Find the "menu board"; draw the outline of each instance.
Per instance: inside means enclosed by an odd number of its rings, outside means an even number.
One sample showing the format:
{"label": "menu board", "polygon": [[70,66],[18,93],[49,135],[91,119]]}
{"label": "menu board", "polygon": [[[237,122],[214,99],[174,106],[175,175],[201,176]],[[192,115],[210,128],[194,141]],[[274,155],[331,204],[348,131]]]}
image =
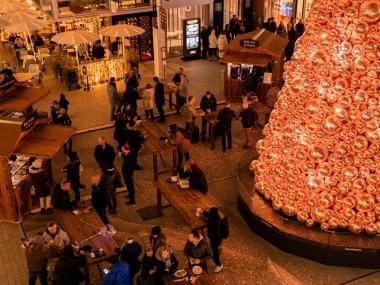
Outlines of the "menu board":
{"label": "menu board", "polygon": [[200,47],[201,46],[200,39],[200,21],[199,17],[194,19],[187,19],[183,21],[183,26],[184,32],[183,30],[184,39],[183,54],[184,58],[199,57],[201,52]]}

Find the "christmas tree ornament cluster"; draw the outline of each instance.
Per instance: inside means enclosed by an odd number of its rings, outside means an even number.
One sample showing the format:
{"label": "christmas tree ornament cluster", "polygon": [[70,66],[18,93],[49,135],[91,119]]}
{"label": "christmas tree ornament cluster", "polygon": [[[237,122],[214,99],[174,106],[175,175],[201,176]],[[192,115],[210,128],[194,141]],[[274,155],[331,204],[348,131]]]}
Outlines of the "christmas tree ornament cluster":
{"label": "christmas tree ornament cluster", "polygon": [[354,233],[365,232],[369,234],[380,233],[380,59],[380,0],[314,0],[306,24],[305,34],[297,41],[294,54],[284,67],[285,84],[280,92],[269,122],[263,130],[264,139],[257,142],[256,148],[260,158],[252,162],[255,175],[255,189],[272,202],[272,207],[310,226],[317,224],[324,230],[347,229]]}

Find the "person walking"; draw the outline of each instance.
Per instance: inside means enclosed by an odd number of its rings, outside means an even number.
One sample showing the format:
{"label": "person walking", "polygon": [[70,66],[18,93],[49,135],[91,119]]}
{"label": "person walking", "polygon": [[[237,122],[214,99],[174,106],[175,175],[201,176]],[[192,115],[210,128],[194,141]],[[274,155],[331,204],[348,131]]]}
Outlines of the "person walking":
{"label": "person walking", "polygon": [[154,121],[154,115],[153,111],[155,100],[155,90],[152,85],[148,83],[143,93],[143,102],[146,120],[151,119],[149,120]]}
{"label": "person walking", "polygon": [[22,247],[24,248],[24,252],[26,259],[27,266],[29,278],[28,283],[30,285],[35,285],[38,278],[41,285],[48,285],[47,274],[47,261],[48,263],[47,255],[48,255],[46,246],[44,246],[44,240],[42,234],[38,234],[33,237],[30,241],[25,243]]}
{"label": "person walking", "polygon": [[96,175],[91,177],[92,186],[91,201],[93,207],[101,219],[104,225],[108,225],[109,223],[106,211],[108,197],[103,184],[101,183],[101,179],[99,175]]}
{"label": "person walking", "polygon": [[115,77],[111,77],[107,86],[107,88],[108,98],[111,110],[111,123],[114,119],[114,116],[116,107],[120,104],[121,101],[117,91],[116,82],[116,81]]}
{"label": "person walking", "polygon": [[122,173],[125,185],[129,194],[125,197],[130,199],[126,202],[126,204],[131,205],[135,204],[135,191],[133,178],[134,170],[134,155],[131,151],[130,147],[125,145],[122,148],[122,155],[123,159],[122,168]]}
{"label": "person walking", "polygon": [[160,120],[157,122],[162,123],[166,121],[165,114],[163,107],[165,104],[164,86],[163,83],[160,82],[158,77],[154,77],[153,80],[155,83],[154,95],[154,99],[156,106],[157,109],[160,115]]}
{"label": "person walking", "polygon": [[256,125],[258,125],[258,116],[256,112],[251,108],[249,108],[249,104],[246,100],[243,103],[243,109],[239,114],[239,118],[241,121],[244,131],[246,138],[246,142],[243,146],[244,149],[251,147],[253,147],[253,140],[254,142],[253,134],[253,130]]}
{"label": "person walking", "polygon": [[94,152],[94,156],[99,166],[99,168],[102,168],[104,164],[108,163],[109,164],[113,164],[114,160],[115,160],[116,154],[114,149],[111,145],[106,142],[106,138],[102,136],[98,138],[98,144],[95,149]]}
{"label": "person walking", "polygon": [[217,110],[217,102],[215,97],[210,91],[206,91],[206,94],[202,97],[200,105],[201,108],[206,115],[204,116],[200,117],[202,118],[202,130],[201,132],[202,142],[205,142],[207,130],[207,126],[208,122],[206,116],[207,115],[210,115]]}
{"label": "person walking", "polygon": [[123,186],[121,182],[121,176],[113,164],[108,163],[103,165],[101,178],[101,182],[107,195],[107,199],[108,211],[111,214],[115,214],[117,211],[117,209],[116,188],[121,187]]}
{"label": "person walking", "polygon": [[57,263],[55,268],[56,278],[56,285],[78,285],[85,280],[84,275],[80,269],[81,267],[83,268],[86,264],[86,257],[83,251],[80,252],[79,256],[74,256],[74,248],[70,245],[66,245],[63,250],[63,254]]}
{"label": "person walking", "polygon": [[83,170],[83,168],[76,152],[71,152],[69,154],[68,153],[69,163],[63,167],[62,171],[66,173],[67,177],[67,180],[70,181],[72,189],[73,189],[75,195],[75,199],[76,201],[80,201],[80,192],[79,190],[81,186],[80,180],[80,176]]}
{"label": "person walking", "polygon": [[32,192],[39,200],[41,212],[42,215],[46,214],[50,214],[53,210],[51,204],[50,183],[47,175],[44,171],[43,166],[43,159],[36,159],[29,168],[29,172],[31,176],[32,186]]}
{"label": "person walking", "polygon": [[196,265],[200,266],[207,272],[208,268],[207,264],[207,260],[212,259],[212,250],[202,236],[199,230],[192,230],[190,233],[187,241],[184,248],[184,253],[188,261],[189,266],[192,267]]}
{"label": "person walking", "polygon": [[213,60],[213,56],[216,60],[218,58],[217,53],[218,45],[218,41],[216,36],[216,32],[213,28],[209,37],[209,50],[208,48],[209,55],[209,59],[210,61]]}
{"label": "person walking", "polygon": [[236,113],[232,110],[231,109],[231,103],[227,100],[223,109],[219,111],[217,118],[219,121],[218,126],[220,129],[220,131],[222,139],[222,146],[223,152],[226,152],[226,136],[227,138],[227,143],[228,149],[232,149],[232,120],[236,117]]}

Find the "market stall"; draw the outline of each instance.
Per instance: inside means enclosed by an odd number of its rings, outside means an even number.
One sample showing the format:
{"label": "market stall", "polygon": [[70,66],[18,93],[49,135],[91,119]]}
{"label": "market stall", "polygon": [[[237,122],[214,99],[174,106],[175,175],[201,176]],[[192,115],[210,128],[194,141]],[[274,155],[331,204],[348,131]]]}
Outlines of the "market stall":
{"label": "market stall", "polygon": [[30,210],[33,202],[32,196],[30,195],[31,185],[31,178],[28,172],[30,164],[31,158],[45,158],[44,169],[50,179],[52,176],[51,171],[50,158],[52,158],[74,133],[74,129],[70,127],[57,126],[47,125],[48,120],[46,112],[39,112],[33,109],[33,104],[49,94],[49,90],[41,88],[19,88],[16,92],[12,93],[0,101],[0,221],[19,221]]}
{"label": "market stall", "polygon": [[[263,93],[272,85],[277,86],[281,84],[283,80],[282,78],[284,59],[284,50],[288,42],[288,40],[275,34],[264,30],[244,34],[237,37],[229,44],[221,61],[226,63],[224,78],[225,95],[226,99],[234,101],[240,100],[242,95],[249,91],[253,91]],[[265,97],[265,94],[257,94],[261,97]],[[268,88],[263,87],[262,84],[267,84]]]}

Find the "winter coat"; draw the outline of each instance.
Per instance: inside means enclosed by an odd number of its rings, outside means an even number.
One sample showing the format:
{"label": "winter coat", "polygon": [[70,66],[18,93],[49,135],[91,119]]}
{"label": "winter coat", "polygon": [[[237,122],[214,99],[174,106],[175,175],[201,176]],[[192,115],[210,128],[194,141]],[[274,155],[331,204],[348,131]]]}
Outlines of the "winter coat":
{"label": "winter coat", "polygon": [[105,209],[107,206],[107,201],[108,197],[106,192],[104,188],[102,183],[98,183],[100,184],[96,186],[94,185],[91,186],[92,190],[92,194],[91,195],[92,197],[91,202],[95,210],[100,209]]}
{"label": "winter coat", "polygon": [[212,250],[204,239],[201,239],[197,246],[196,246],[191,242],[189,240],[187,241],[184,249],[184,253],[187,258],[189,258],[200,259],[201,263],[199,264],[202,268],[207,266],[207,260],[211,258],[212,256]]}
{"label": "winter coat", "polygon": [[155,86],[154,97],[155,104],[158,106],[163,106],[164,104],[165,106],[164,84],[160,82],[157,82]]}
{"label": "winter coat", "polygon": [[131,285],[130,276],[130,269],[129,265],[125,262],[119,261],[113,265],[109,273],[105,276],[103,280],[102,285]]}
{"label": "winter coat", "polygon": [[78,160],[77,160],[69,162],[65,167],[64,165],[63,171],[66,173],[67,177],[67,181],[68,179],[73,187],[78,186],[78,188],[80,184],[80,180],[81,162]]}
{"label": "winter coat", "polygon": [[58,225],[57,227],[57,231],[55,235],[53,236],[47,229],[43,234],[44,240],[48,243],[51,241],[53,241],[56,246],[60,249],[62,250],[64,247],[65,246],[70,244],[70,240],[66,232],[64,232]]}
{"label": "winter coat", "polygon": [[111,107],[114,107],[120,104],[120,98],[117,92],[116,85],[107,84],[107,90],[109,103]]}
{"label": "winter coat", "polygon": [[186,77],[183,75],[181,75],[181,79],[179,85],[178,92],[179,96],[183,97],[187,97],[188,95],[188,85],[189,83],[187,77]]}
{"label": "winter coat", "polygon": [[199,190],[202,194],[206,194],[208,191],[208,187],[206,178],[203,171],[195,164],[193,164],[189,167],[191,168],[189,179],[189,184],[192,189]]}
{"label": "winter coat", "polygon": [[36,168],[32,166],[29,167],[29,172],[31,175],[32,185],[34,186],[36,199],[37,198],[38,198],[50,196],[50,187],[47,175],[44,172],[43,168]]}
{"label": "winter coat", "polygon": [[221,34],[218,38],[218,43],[219,57],[222,59],[225,54],[225,49],[227,48],[228,44],[228,40],[226,36],[227,35]]}
{"label": "winter coat", "polygon": [[258,116],[256,112],[250,108],[246,108],[248,109],[243,109],[239,114],[239,116],[241,119],[242,124],[243,128],[249,128],[253,127],[257,124]]}
{"label": "winter coat", "polygon": [[45,246],[41,245],[30,245],[24,249],[28,271],[31,272],[46,270],[48,260],[47,257],[47,251]]}
{"label": "winter coat", "polygon": [[232,121],[236,116],[235,112],[229,108],[224,107],[221,111],[219,111],[217,118],[220,122],[218,123],[220,124],[227,129],[231,129]]}
{"label": "winter coat", "polygon": [[55,268],[56,280],[56,285],[77,285],[81,282],[84,281],[84,277],[83,273],[79,269],[79,267],[84,267],[86,263],[86,257],[83,255],[80,256],[66,257],[65,256],[61,257],[57,263]]}
{"label": "winter coat", "polygon": [[218,42],[217,38],[215,34],[211,34],[209,37],[209,48],[214,48],[214,49],[218,48]]}
{"label": "winter coat", "polygon": [[59,106],[67,111],[68,109],[68,105],[70,104],[68,100],[65,98],[61,98],[59,101]]}
{"label": "winter coat", "polygon": [[125,144],[126,142],[126,128],[127,120],[123,119],[116,118],[115,120],[114,139],[121,144]]}
{"label": "winter coat", "polygon": [[116,170],[116,168],[111,169],[113,170],[108,170],[102,173],[101,179],[101,183],[103,183],[103,185],[105,192],[110,192],[115,191],[117,187],[121,187],[122,186],[120,173]]}
{"label": "winter coat", "polygon": [[185,137],[182,133],[183,132],[177,131],[176,134],[175,142],[178,146],[179,151],[183,154],[187,153],[190,151],[191,147],[191,143],[190,139]]}
{"label": "winter coat", "polygon": [[94,152],[94,156],[99,165],[100,169],[105,163],[109,163],[112,164],[115,159],[116,156],[114,148],[109,144],[105,142],[105,146],[103,150],[103,146],[99,145],[97,145]]}
{"label": "winter coat", "polygon": [[72,205],[70,197],[68,192],[61,189],[61,188],[60,184],[57,184],[52,194],[52,203],[54,207],[54,208],[61,209],[72,209]]}
{"label": "winter coat", "polygon": [[123,158],[122,169],[122,173],[123,177],[128,178],[133,177],[134,171],[134,154],[131,152],[129,152],[126,156],[125,154]]}
{"label": "winter coat", "polygon": [[144,140],[142,135],[141,132],[133,128],[127,131],[127,140],[128,144],[131,149],[131,151],[136,153],[141,149],[143,140]]}
{"label": "winter coat", "polygon": [[151,88],[147,89],[146,88],[144,92],[143,93],[143,102],[144,110],[150,110],[154,108],[155,98],[155,89]]}
{"label": "winter coat", "polygon": [[190,105],[187,103],[183,106],[182,111],[183,115],[184,113],[185,121],[189,123],[193,123],[196,117],[199,116],[194,106]]}
{"label": "winter coat", "polygon": [[[146,255],[144,255],[142,259],[141,272],[141,276],[145,277],[147,276],[151,276],[150,271],[151,269],[152,271],[155,267],[157,270],[157,260],[155,256],[154,255],[150,257]],[[153,274],[154,275],[157,271]]]}
{"label": "winter coat", "polygon": [[163,233],[160,233],[157,238],[155,238],[151,235],[149,238],[149,242],[151,243],[153,250],[154,253],[156,253],[157,249],[161,247],[166,245],[166,238]]}
{"label": "winter coat", "polygon": [[162,259],[161,252],[157,252],[156,256],[157,262],[157,268],[158,274],[162,276],[165,275],[170,275],[174,274],[178,267],[179,263],[175,256],[171,251],[170,254],[170,264],[169,271],[166,271],[166,261]]}
{"label": "winter coat", "polygon": [[210,99],[207,98],[207,95],[205,95],[202,97],[200,105],[203,111],[206,112],[206,110],[210,109],[211,111],[215,111],[217,107],[217,102],[215,97],[212,93],[210,96]]}

